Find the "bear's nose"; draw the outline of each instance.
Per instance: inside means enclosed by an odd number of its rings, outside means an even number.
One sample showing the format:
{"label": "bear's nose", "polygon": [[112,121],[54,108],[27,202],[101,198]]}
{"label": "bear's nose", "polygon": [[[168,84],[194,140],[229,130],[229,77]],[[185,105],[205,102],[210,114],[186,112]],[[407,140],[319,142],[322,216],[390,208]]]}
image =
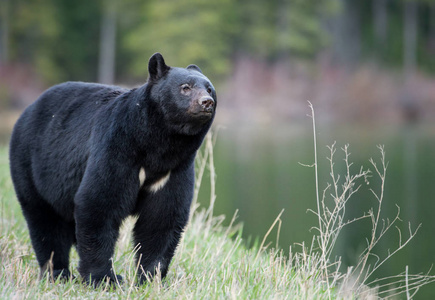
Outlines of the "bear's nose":
{"label": "bear's nose", "polygon": [[199,103],[202,107],[204,110],[208,111],[212,111],[215,103],[212,97],[208,96],[205,96],[200,98]]}

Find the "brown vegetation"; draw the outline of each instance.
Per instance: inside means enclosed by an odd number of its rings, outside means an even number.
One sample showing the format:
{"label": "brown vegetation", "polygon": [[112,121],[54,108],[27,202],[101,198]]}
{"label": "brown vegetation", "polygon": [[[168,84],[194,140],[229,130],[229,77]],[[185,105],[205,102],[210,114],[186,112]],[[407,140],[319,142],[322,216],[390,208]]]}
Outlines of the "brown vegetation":
{"label": "brown vegetation", "polygon": [[310,69],[305,66],[297,65],[292,66],[290,62],[286,62],[272,65],[249,58],[241,58],[236,64],[232,75],[220,95],[221,100],[220,105],[224,107],[226,113],[222,115],[232,121],[246,119],[251,121],[268,123],[276,121],[289,122],[305,118],[304,112],[307,100],[311,101],[321,113],[322,121],[339,122],[371,122],[398,123],[406,121],[430,121],[431,116],[435,115],[435,79],[418,74],[405,85],[403,79],[390,71],[386,71],[375,66],[364,66],[352,71],[328,64],[320,64],[314,69]]}

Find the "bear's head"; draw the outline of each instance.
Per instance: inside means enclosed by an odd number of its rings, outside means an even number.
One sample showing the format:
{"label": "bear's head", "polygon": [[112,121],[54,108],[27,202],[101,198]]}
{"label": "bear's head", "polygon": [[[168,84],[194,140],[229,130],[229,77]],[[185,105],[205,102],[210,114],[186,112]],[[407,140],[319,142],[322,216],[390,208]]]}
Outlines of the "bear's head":
{"label": "bear's head", "polygon": [[154,107],[160,111],[168,128],[181,134],[194,135],[200,132],[208,130],[214,118],[217,103],[216,92],[211,82],[202,72],[198,66],[194,65],[190,65],[186,68],[167,67],[161,53],[156,53],[150,58],[148,67],[149,73],[148,85],[150,93],[150,100],[155,104]]}

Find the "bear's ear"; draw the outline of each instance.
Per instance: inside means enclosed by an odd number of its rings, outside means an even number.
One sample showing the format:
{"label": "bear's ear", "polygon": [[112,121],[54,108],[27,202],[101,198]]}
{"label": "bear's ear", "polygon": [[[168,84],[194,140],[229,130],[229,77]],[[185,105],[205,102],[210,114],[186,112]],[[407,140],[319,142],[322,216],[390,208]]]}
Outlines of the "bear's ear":
{"label": "bear's ear", "polygon": [[189,69],[197,71],[201,73],[202,75],[202,73],[201,69],[197,66],[193,64],[192,64],[188,66],[187,65],[187,69]]}
{"label": "bear's ear", "polygon": [[156,81],[160,79],[167,74],[167,73],[170,69],[170,67],[166,65],[162,55],[160,53],[156,53],[151,56],[151,57],[149,61],[148,69],[149,73],[149,80],[152,81]]}

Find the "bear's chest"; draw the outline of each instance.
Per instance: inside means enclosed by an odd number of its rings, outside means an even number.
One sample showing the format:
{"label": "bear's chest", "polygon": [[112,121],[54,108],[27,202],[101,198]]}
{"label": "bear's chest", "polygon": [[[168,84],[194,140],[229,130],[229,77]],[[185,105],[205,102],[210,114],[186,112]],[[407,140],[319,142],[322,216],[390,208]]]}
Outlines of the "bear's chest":
{"label": "bear's chest", "polygon": [[171,171],[155,173],[149,172],[147,173],[146,169],[143,167],[141,167],[138,174],[139,184],[141,190],[144,189],[148,191],[148,192],[155,193],[162,189],[167,183],[169,180],[171,175]]}

